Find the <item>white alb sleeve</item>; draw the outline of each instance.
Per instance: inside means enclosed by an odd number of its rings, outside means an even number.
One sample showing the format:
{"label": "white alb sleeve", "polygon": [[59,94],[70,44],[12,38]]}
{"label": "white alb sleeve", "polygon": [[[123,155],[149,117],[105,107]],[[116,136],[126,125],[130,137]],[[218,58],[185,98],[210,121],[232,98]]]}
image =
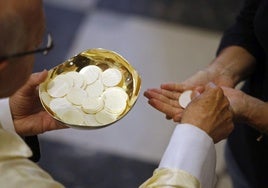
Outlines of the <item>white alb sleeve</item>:
{"label": "white alb sleeve", "polygon": [[207,135],[204,131],[192,125],[188,124],[178,124],[175,129],[173,133],[167,148],[163,156],[159,165],[159,168],[166,168],[179,169],[187,172],[196,177],[200,181],[202,188],[213,188],[215,184],[216,177],[215,173],[216,163],[216,155],[215,146],[211,137]]}
{"label": "white alb sleeve", "polygon": [[0,121],[2,125],[3,129],[7,130],[7,131],[15,133],[15,130],[13,121],[10,109],[9,102],[9,98],[3,98],[5,99],[0,99]]}

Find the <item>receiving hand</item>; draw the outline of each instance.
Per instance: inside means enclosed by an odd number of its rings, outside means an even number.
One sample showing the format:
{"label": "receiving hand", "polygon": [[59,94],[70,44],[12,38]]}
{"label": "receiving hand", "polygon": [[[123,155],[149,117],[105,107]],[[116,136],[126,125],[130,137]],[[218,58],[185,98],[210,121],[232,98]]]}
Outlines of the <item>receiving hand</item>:
{"label": "receiving hand", "polygon": [[22,136],[27,136],[39,134],[48,131],[58,129],[67,128],[66,126],[60,123],[51,117],[43,108],[40,101],[38,94],[37,86],[45,80],[47,76],[47,71],[42,71],[44,72],[36,73],[32,74],[26,84],[17,91],[14,95],[10,97],[10,106],[16,132]]}
{"label": "receiving hand", "polygon": [[212,82],[220,86],[224,86],[233,87],[234,85],[233,81],[227,75],[221,74],[217,71],[214,71],[209,67],[204,70],[199,71],[188,79],[181,83],[169,83],[161,85],[160,89],[155,88],[145,91],[144,96],[149,99],[148,103],[155,108],[161,112],[165,114],[167,119],[172,119],[176,122],[179,122],[181,118],[181,113],[183,110],[178,103],[178,99],[182,92],[186,90],[192,90],[198,91],[205,85],[210,82]]}
{"label": "receiving hand", "polygon": [[233,118],[233,114],[229,105],[229,100],[225,97],[222,89],[210,83],[205,88],[204,92],[198,96],[194,97],[189,105],[185,109],[182,113],[181,123],[188,123],[193,125],[203,130],[213,139],[214,143],[216,143],[225,138],[230,134],[234,127],[232,119]]}
{"label": "receiving hand", "polygon": [[[174,90],[159,89],[153,88],[155,89],[148,89],[148,90],[144,92],[144,96],[148,99],[148,103],[156,109],[165,114],[166,114],[166,117],[172,117],[173,121],[176,122],[180,122],[182,113],[184,109],[179,105],[178,100],[181,94],[184,90],[179,88],[174,89]],[[198,95],[198,93],[202,93],[203,89],[203,87],[197,87],[194,91],[192,95],[192,98]],[[173,85],[170,84],[170,86],[175,86],[173,87],[179,86],[175,84]],[[172,118],[167,118],[170,119]]]}

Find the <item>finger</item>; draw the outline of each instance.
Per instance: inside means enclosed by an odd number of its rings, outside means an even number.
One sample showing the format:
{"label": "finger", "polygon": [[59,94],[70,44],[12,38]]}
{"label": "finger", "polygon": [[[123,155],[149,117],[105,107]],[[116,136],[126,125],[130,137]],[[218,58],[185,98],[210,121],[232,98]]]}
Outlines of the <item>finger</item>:
{"label": "finger", "polygon": [[65,124],[56,120],[50,116],[47,112],[43,112],[44,115],[43,118],[44,121],[43,122],[47,123],[44,127],[43,133],[44,132],[54,130],[63,129],[70,128]]}
{"label": "finger", "polygon": [[176,114],[181,113],[182,109],[178,108],[172,106],[162,102],[162,101],[154,99],[149,100],[148,102],[151,106],[155,108],[161,112],[162,112],[167,115],[165,116],[172,117]]}
{"label": "finger", "polygon": [[167,121],[168,120],[172,119],[173,118],[167,115],[166,116]]}
{"label": "finger", "polygon": [[[144,93],[143,95],[147,98],[149,99],[153,98],[154,94],[156,91],[154,91],[158,89],[147,89]],[[157,91],[157,93],[158,93],[158,92]]]}
{"label": "finger", "polygon": [[171,83],[167,83],[165,84],[161,84],[161,89],[163,89],[171,91],[183,92],[185,90],[185,86],[182,84]]}
{"label": "finger", "polygon": [[180,96],[181,92],[171,91],[163,89],[156,91],[157,92],[160,94],[161,94],[170,99],[177,100],[178,100],[179,96]]}
{"label": "finger", "polygon": [[152,90],[147,90],[144,94],[149,100],[152,99],[156,99],[168,105],[170,105],[177,108],[181,108],[178,102],[179,94],[176,94],[172,92],[156,89]]}
{"label": "finger", "polygon": [[182,117],[182,111],[179,113],[174,115],[173,120],[175,122],[180,122]]}
{"label": "finger", "polygon": [[47,70],[43,70],[42,72],[33,73],[30,78],[31,83],[33,86],[37,86],[38,85],[44,81],[45,81],[46,78],[48,74],[48,71]]}
{"label": "finger", "polygon": [[206,84],[204,92],[202,94],[203,96],[217,98],[215,99],[219,99],[218,96],[219,98],[221,93],[220,92],[221,88],[217,86],[212,82],[208,82],[210,83]]}
{"label": "finger", "polygon": [[207,85],[206,83],[205,89],[216,88],[217,87],[215,83],[211,82],[210,81]]}
{"label": "finger", "polygon": [[191,100],[192,100],[196,97],[200,96],[202,94],[198,91],[196,90],[192,90],[194,91],[191,93]]}
{"label": "finger", "polygon": [[147,90],[144,94],[144,96],[148,98],[149,99],[156,99],[161,101],[167,103],[169,102],[169,98],[168,98],[165,96],[161,94],[161,91],[157,91],[157,89],[153,90],[152,88],[151,90]]}
{"label": "finger", "polygon": [[198,86],[193,90],[201,94],[202,93],[205,91],[205,87],[203,86]]}
{"label": "finger", "polygon": [[176,100],[176,102],[181,94],[180,92],[170,91],[163,89],[152,89],[150,90],[149,91],[149,92],[156,93],[158,94],[164,98],[171,100]]}
{"label": "finger", "polygon": [[33,91],[34,90],[35,90],[38,85],[46,79],[48,73],[45,69],[44,71],[36,73],[33,73],[28,80],[25,85],[21,88],[23,93],[27,94],[25,95],[30,95]]}

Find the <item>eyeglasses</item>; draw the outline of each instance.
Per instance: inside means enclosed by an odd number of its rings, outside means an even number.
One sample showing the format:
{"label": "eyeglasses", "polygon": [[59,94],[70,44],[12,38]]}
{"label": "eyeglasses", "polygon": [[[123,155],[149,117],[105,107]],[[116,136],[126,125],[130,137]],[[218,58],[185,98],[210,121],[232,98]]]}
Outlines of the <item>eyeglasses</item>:
{"label": "eyeglasses", "polygon": [[0,56],[0,62],[5,60],[24,56],[37,53],[43,53],[43,55],[47,55],[48,53],[53,47],[54,46],[52,37],[50,33],[47,34],[47,39],[46,46],[44,47],[37,48],[37,49],[25,52],[17,53],[4,56]]}

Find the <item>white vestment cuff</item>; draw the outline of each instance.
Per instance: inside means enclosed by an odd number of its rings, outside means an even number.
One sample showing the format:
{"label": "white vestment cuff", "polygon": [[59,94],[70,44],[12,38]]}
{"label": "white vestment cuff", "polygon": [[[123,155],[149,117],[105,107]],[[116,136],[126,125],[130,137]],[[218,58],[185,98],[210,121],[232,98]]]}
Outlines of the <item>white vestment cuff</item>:
{"label": "white vestment cuff", "polygon": [[183,170],[189,173],[197,178],[200,182],[203,188],[210,188],[214,187],[215,181],[216,155],[215,146],[212,139],[202,130],[192,125],[188,124],[178,124],[175,129],[171,138],[168,146],[165,152],[159,165],[159,168],[173,168]]}
{"label": "white vestment cuff", "polygon": [[15,130],[13,121],[10,108],[9,103],[9,98],[3,98],[5,99],[0,99],[0,121],[2,125],[3,129],[7,130],[7,131],[15,133]]}

